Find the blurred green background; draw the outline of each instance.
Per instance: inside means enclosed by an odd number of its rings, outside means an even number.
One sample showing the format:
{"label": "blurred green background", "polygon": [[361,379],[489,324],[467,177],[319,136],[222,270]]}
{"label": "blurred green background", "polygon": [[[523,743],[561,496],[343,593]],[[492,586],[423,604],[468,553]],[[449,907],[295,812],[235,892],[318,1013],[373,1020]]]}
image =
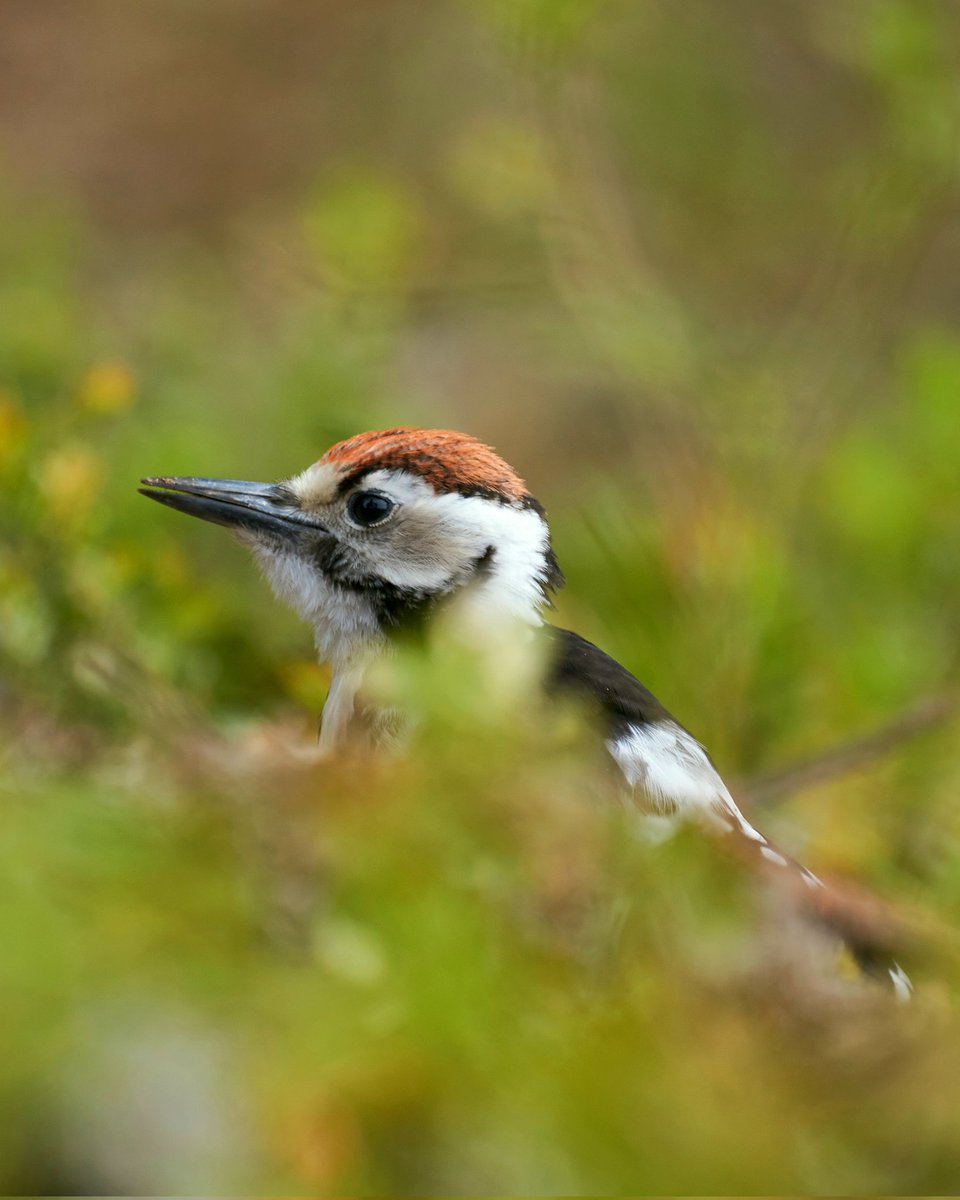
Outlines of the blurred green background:
{"label": "blurred green background", "polygon": [[[0,1035],[0,1186],[18,1192],[743,1192],[950,1192],[960,1187],[960,973],[951,959],[916,967],[918,1003],[897,1012],[868,991],[806,996],[746,884],[693,835],[652,851],[629,838],[622,813],[587,804],[597,766],[575,721],[544,729],[427,660],[406,667],[428,715],[401,763],[317,769],[304,763],[327,682],[304,629],[274,602],[244,554],[222,532],[148,506],[134,491],[140,475],[166,473],[272,479],[297,471],[353,431],[402,423],[460,428],[495,444],[547,506],[568,584],[556,615],[626,662],[709,747],[726,777],[745,782],[843,742],[958,684],[960,513],[960,6],[940,0],[361,0],[7,0],[0,8]],[[849,875],[950,930],[960,905],[960,761],[949,722],[858,770],[771,802],[757,821],[818,871]]]}

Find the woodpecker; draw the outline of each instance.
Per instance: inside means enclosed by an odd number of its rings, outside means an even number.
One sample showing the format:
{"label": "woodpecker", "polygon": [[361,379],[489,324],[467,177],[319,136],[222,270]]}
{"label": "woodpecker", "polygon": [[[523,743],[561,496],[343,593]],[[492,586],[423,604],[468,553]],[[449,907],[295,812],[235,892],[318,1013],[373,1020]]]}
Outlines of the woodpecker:
{"label": "woodpecker", "polygon": [[[553,549],[546,513],[519,475],[488,445],[456,431],[399,427],[361,433],[336,444],[304,471],[276,484],[200,477],[148,477],[140,493],[173,509],[227,527],[250,549],[277,596],[312,625],[319,657],[332,666],[332,681],[321,721],[320,749],[330,754],[346,743],[362,718],[358,698],[367,666],[409,622],[428,618],[449,596],[468,595],[471,608],[492,625],[501,620],[528,627],[548,642],[547,692],[577,696],[596,712],[609,751],[639,809],[657,819],[692,819],[728,838],[768,874],[779,874],[807,898],[810,912],[840,933],[861,962],[874,967],[874,948],[861,920],[817,876],[770,842],[741,811],[703,746],[624,666],[578,634],[546,623],[543,612],[565,580]],[[885,969],[899,999],[907,998],[913,985],[895,962]]]}

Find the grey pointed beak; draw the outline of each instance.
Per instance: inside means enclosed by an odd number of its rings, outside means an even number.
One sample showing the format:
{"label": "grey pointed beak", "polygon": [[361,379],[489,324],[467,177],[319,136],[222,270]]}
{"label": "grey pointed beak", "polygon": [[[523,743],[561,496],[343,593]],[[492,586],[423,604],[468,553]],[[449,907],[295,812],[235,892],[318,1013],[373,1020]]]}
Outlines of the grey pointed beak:
{"label": "grey pointed beak", "polygon": [[140,480],[145,486],[138,489],[142,495],[187,514],[234,529],[275,536],[287,541],[297,541],[309,532],[322,535],[328,533],[327,529],[302,511],[292,493],[282,485],[198,477],[149,477]]}

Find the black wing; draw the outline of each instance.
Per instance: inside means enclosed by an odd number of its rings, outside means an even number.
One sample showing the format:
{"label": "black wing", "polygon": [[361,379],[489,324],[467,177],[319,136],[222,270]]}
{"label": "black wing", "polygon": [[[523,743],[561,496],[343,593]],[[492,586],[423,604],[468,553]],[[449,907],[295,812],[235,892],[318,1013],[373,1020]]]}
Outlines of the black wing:
{"label": "black wing", "polygon": [[657,722],[670,721],[678,724],[669,712],[646,687],[618,662],[593,644],[572,631],[546,626],[544,631],[554,644],[545,683],[549,693],[566,692],[575,694],[596,705],[612,736],[618,736],[629,728]]}

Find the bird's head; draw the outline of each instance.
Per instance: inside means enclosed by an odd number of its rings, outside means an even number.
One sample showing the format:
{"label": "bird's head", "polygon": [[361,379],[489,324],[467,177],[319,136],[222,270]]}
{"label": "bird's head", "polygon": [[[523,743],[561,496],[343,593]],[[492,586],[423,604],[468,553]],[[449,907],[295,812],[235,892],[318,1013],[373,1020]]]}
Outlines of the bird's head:
{"label": "bird's head", "polygon": [[533,623],[563,578],[553,553],[544,512],[515,471],[489,447],[469,436],[451,431],[399,428],[363,433],[335,445],[305,471],[276,484],[192,477],[144,478],[144,495],[194,516],[229,527],[252,550],[276,593],[314,626],[321,656],[337,660],[362,643],[378,640],[409,618],[426,612],[440,598],[466,589],[475,612]]}

